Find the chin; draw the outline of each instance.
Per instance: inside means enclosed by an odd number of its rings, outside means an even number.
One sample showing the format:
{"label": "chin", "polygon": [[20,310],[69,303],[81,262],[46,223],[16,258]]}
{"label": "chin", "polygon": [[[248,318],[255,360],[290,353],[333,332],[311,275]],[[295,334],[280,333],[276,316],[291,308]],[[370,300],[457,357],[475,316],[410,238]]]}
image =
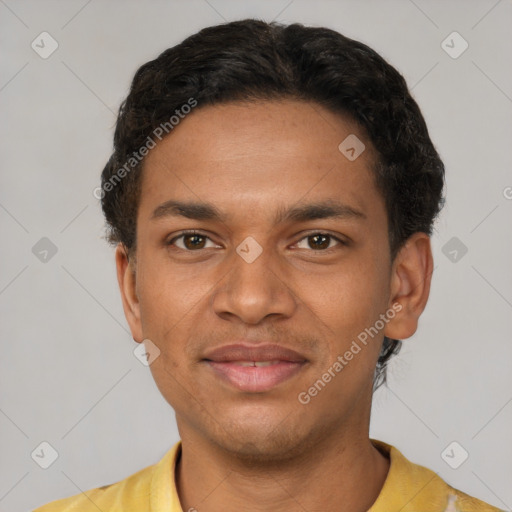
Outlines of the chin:
{"label": "chin", "polygon": [[226,439],[221,446],[224,450],[228,452],[235,458],[247,464],[257,464],[282,463],[288,460],[296,460],[297,453],[303,450],[303,446],[300,440],[296,439],[290,439],[290,436],[279,436],[273,435],[270,439],[268,436],[256,435],[251,439],[247,437],[240,439]]}
{"label": "chin", "polygon": [[234,422],[224,426],[222,430],[215,434],[220,434],[213,439],[220,448],[246,464],[281,463],[291,460],[296,460],[298,456],[306,450],[310,444],[314,444],[313,440],[316,436],[314,431],[310,431],[303,423],[294,425],[287,416],[276,418],[276,421],[269,421],[268,417],[263,420],[261,416],[254,421],[250,422]]}

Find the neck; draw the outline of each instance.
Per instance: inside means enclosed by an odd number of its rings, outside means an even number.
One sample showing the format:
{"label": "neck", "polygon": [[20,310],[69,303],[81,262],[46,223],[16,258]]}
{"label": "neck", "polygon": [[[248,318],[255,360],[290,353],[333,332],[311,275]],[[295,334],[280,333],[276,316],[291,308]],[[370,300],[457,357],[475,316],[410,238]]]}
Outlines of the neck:
{"label": "neck", "polygon": [[182,435],[182,453],[176,468],[176,483],[183,510],[238,512],[251,511],[296,511],[313,510],[355,512],[367,512],[378,496],[386,478],[390,461],[374,447],[366,432],[364,436],[349,439],[342,435],[310,447],[292,459],[266,464],[259,462],[243,460],[200,436],[192,435]]}

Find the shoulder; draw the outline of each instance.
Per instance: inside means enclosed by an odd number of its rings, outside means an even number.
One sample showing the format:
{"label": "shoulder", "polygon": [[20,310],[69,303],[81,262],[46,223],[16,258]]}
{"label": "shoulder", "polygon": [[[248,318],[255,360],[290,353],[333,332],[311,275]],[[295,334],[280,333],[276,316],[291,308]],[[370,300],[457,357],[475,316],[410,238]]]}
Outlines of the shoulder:
{"label": "shoulder", "polygon": [[148,512],[155,506],[159,506],[162,499],[172,495],[174,488],[174,463],[181,443],[176,443],[163,457],[159,462],[140,470],[126,478],[115,483],[88,490],[78,494],[51,502],[36,509],[32,512],[97,512],[101,510],[112,512],[127,510],[137,510],[137,512]]}
{"label": "shoulder", "polygon": [[403,512],[416,512],[420,510],[432,512],[501,512],[499,509],[475,497],[469,495],[453,487],[446,482],[435,472],[421,465],[412,463],[396,448],[381,441],[372,440],[373,444],[386,456],[390,459],[390,468],[383,487],[379,496],[369,512],[389,512],[389,510],[399,510]]}
{"label": "shoulder", "polygon": [[[132,507],[142,505],[149,495],[150,484],[154,466],[150,466],[143,469],[121,481],[108,485],[88,490],[70,497],[53,501],[35,510],[34,512],[85,512],[103,510],[111,510],[113,506],[120,507]],[[143,508],[137,508],[137,510],[146,510]]]}
{"label": "shoulder", "polygon": [[473,497],[465,493],[446,484],[452,492],[455,497],[451,499],[453,506],[445,508],[446,512],[505,512],[475,497]]}

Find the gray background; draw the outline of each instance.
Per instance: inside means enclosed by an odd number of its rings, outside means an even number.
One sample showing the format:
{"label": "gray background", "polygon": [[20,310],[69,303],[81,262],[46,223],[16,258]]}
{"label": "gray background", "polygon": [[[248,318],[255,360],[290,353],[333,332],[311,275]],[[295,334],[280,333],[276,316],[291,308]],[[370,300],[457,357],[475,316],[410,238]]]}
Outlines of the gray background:
{"label": "gray background", "polygon": [[[213,0],[132,2],[126,1],[0,1],[2,62],[0,85],[1,126],[0,257],[1,354],[0,363],[0,511],[23,512],[48,501],[119,480],[158,460],[178,438],[173,412],[160,395],[148,369],[132,354],[136,345],[128,332],[117,288],[113,252],[104,241],[101,211],[93,192],[110,151],[116,111],[138,66],[202,27],[248,16],[332,27],[375,48],[403,73],[424,113],[434,142],[446,164],[448,201],[433,238],[435,269],[430,300],[416,335],[405,342],[403,352],[391,365],[390,386],[376,393],[370,435],[396,445],[410,459],[431,468],[452,485],[506,510],[512,508],[512,371],[512,265],[512,175],[511,171],[512,109],[512,3],[508,1],[293,1],[245,2]],[[30,456],[42,441],[48,441],[60,455],[48,469],[42,469]],[[469,48],[455,60],[446,53],[440,43],[455,30],[469,43]],[[454,440],[470,454],[458,469],[451,469],[440,454]],[[42,59],[30,45],[45,30],[60,44],[50,58]],[[58,250],[43,257],[44,246],[33,246],[46,236]],[[461,243],[469,250],[462,256]],[[460,49],[460,41],[448,44]]]}

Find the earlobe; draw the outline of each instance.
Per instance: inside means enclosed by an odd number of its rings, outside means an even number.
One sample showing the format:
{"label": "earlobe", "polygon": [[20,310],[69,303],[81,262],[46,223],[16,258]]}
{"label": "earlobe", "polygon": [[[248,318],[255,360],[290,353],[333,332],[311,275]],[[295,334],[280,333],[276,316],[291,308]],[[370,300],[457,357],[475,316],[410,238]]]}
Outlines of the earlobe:
{"label": "earlobe", "polygon": [[396,315],[386,326],[384,335],[393,339],[405,339],[413,335],[417,328],[419,318],[426,306],[430,290],[431,278],[433,270],[433,261],[429,235],[419,232],[412,235],[406,242],[397,255],[393,264],[392,270],[390,292],[390,301],[388,307],[392,308],[394,304],[400,304],[400,310]]}
{"label": "earlobe", "polygon": [[130,328],[134,341],[139,342],[143,340],[141,324],[139,300],[136,291],[136,273],[133,261],[130,261],[126,247],[121,243],[116,247],[115,260],[116,258],[117,277],[121,295],[124,312]]}

